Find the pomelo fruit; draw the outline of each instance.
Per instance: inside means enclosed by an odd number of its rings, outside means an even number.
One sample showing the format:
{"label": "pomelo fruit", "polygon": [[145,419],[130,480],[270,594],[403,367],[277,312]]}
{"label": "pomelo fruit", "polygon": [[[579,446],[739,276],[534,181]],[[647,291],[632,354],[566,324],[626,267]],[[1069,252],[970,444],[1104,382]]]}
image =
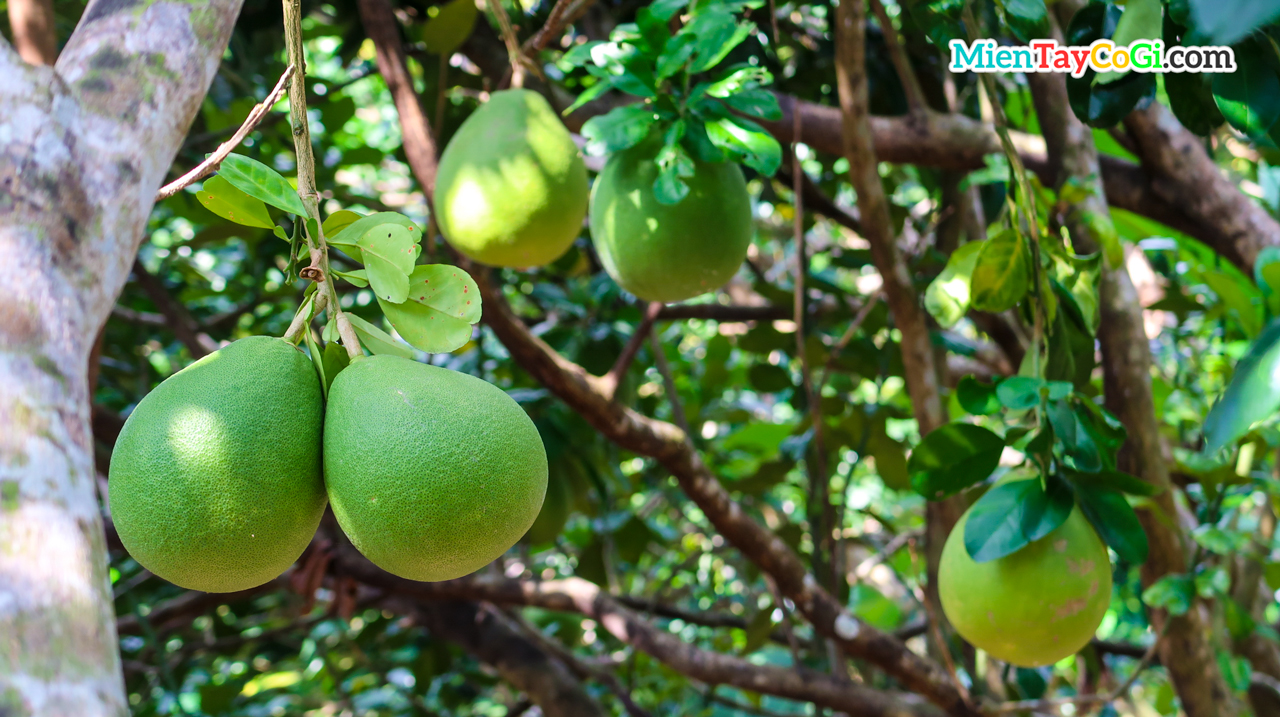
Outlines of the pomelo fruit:
{"label": "pomelo fruit", "polygon": [[644,301],[676,302],[718,289],[733,277],[745,259],[754,231],[751,203],[741,169],[735,164],[694,162],[694,176],[684,179],[690,190],[686,197],[674,206],[659,203],[652,188],[659,171],[655,158],[662,143],[650,140],[612,156],[596,179],[590,199],[590,224],[592,239],[604,268],[620,286]]}
{"label": "pomelo fruit", "polygon": [[579,235],[587,209],[589,190],[585,164],[567,129],[545,99],[535,91],[509,90],[495,93],[462,124],[446,148],[439,164],[435,193],[436,218],[443,236],[461,253],[486,264],[505,267],[529,267],[545,265],[561,256]]}
{"label": "pomelo fruit", "polygon": [[124,425],[113,451],[109,472],[109,503],[114,524],[127,551],[145,568],[180,587],[211,592],[231,592],[258,586],[280,575],[299,557],[316,532],[326,501],[320,463],[323,408],[321,389],[313,364],[292,345],[278,338],[260,336],[242,339],[203,358],[168,378],[141,400]]}
{"label": "pomelo fruit", "polygon": [[946,541],[939,566],[938,585],[943,611],[956,629],[971,644],[1008,663],[1026,667],[1046,666],[1073,654],[1089,642],[1109,607],[1111,595],[1111,568],[1106,547],[1077,506],[1064,523],[1048,535],[1001,559],[977,564],[966,551],[963,538],[969,512],[964,513]]}
{"label": "pomelo fruit", "polygon": [[384,354],[355,360],[337,376],[329,392],[324,435],[324,477],[337,521],[358,550],[378,566],[394,574],[418,581],[442,581],[470,574],[498,558],[524,535],[539,513],[547,486],[548,470],[546,454],[537,429],[522,408],[502,390],[476,377]]}

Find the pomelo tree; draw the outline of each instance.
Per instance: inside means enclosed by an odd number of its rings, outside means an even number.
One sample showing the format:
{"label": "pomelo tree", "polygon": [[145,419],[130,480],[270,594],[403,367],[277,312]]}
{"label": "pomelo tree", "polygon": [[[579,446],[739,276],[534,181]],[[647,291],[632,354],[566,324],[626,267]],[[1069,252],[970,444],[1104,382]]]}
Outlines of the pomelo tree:
{"label": "pomelo tree", "polygon": [[[1275,2],[9,2],[6,42],[0,42],[0,714],[1280,714],[1275,492],[1280,76],[1274,68]],[[385,572],[393,561],[360,544],[369,497],[357,479],[294,566],[274,580],[229,595],[184,590],[145,569],[151,557],[124,549],[110,511],[112,451],[124,420],[160,382],[210,352],[251,335],[283,336],[307,352],[324,391],[364,353],[402,356],[478,376],[514,397],[537,426],[551,475],[534,529],[515,547],[478,573],[422,583]],[[950,42],[1160,38],[1174,46],[1230,46],[1237,72],[1157,75],[951,74]],[[352,414],[336,461],[348,474],[379,464],[420,489],[416,471],[433,462],[418,446],[381,438],[391,420]],[[467,560],[507,545],[509,521],[532,518],[528,500],[456,531]],[[459,420],[443,433],[523,452],[502,427]],[[433,577],[425,554],[405,547],[399,575]],[[596,191],[584,223],[581,147]],[[178,501],[151,487],[153,525]],[[413,530],[415,516],[377,524],[376,533]],[[456,271],[446,303],[427,292]],[[520,97],[529,117],[494,111]]]}

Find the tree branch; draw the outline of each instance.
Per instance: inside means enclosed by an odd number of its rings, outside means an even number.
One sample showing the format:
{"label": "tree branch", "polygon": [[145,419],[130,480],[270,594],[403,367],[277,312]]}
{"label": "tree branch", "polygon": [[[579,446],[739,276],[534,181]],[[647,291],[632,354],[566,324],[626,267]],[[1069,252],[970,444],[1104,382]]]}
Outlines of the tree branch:
{"label": "tree branch", "polygon": [[16,51],[22,59],[33,65],[53,65],[57,58],[57,40],[54,10],[52,0],[8,0],[8,14]]}
{"label": "tree branch", "polygon": [[615,397],[617,389],[637,355],[641,346],[648,336],[653,326],[664,306],[663,302],[649,302],[645,309],[642,320],[636,327],[627,343],[604,379],[607,392],[611,397]]}
{"label": "tree branch", "polygon": [[154,276],[142,265],[141,261],[135,261],[133,271],[135,279],[143,289],[164,318],[165,324],[187,348],[192,357],[198,359],[216,350],[218,346],[208,335],[200,331],[197,324],[184,305],[173,298],[158,277]]}
{"label": "tree branch", "polygon": [[155,202],[167,199],[191,184],[208,176],[217,170],[221,163],[248,135],[261,121],[284,94],[287,83],[294,71],[294,67],[291,63],[286,69],[273,89],[262,102],[256,105],[230,139],[223,143],[207,158],[187,173],[157,191]]}

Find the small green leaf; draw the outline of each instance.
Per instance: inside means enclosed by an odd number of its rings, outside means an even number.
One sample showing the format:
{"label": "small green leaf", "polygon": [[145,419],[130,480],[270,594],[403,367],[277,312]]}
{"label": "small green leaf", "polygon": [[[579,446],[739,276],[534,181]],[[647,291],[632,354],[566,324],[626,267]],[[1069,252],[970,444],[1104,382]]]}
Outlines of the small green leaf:
{"label": "small green leaf", "polygon": [[695,50],[696,39],[693,35],[682,33],[666,43],[662,52],[656,60],[656,79],[662,80],[674,75],[682,69],[691,58]]}
{"label": "small green leaf", "polygon": [[1041,390],[1047,386],[1042,379],[1027,376],[1012,376],[1002,381],[996,388],[997,397],[1004,406],[1012,410],[1028,410],[1038,405],[1041,400]]}
{"label": "small green leaf", "polygon": [[646,138],[656,119],[653,109],[644,104],[633,104],[616,108],[604,115],[591,118],[583,126],[581,135],[591,141],[587,148],[590,152],[598,154],[619,152],[634,146]]}
{"label": "small green leaf", "polygon": [[971,305],[977,310],[998,313],[1009,309],[1018,304],[1027,293],[1030,283],[1030,271],[1026,248],[1021,236],[1012,230],[1008,230],[984,242],[973,270],[971,281]]}
{"label": "small green leaf", "polygon": [[307,345],[310,358],[316,370],[322,389],[322,393],[325,400],[327,400],[327,392],[331,381],[327,376],[322,353],[314,338],[309,323],[303,330],[303,334]]}
{"label": "small green leaf", "polygon": [[649,7],[649,11],[657,18],[665,22],[670,20],[676,13],[685,8],[688,4],[689,0],[654,0]]}
{"label": "small green leaf", "polygon": [[324,369],[326,378],[330,386],[337,376],[339,372],[349,365],[350,358],[346,350],[342,346],[335,342],[329,342],[325,345],[322,355]]}
{"label": "small green leaf", "polygon": [[1096,473],[1087,473],[1075,471],[1067,471],[1066,475],[1071,482],[1083,488],[1092,489],[1097,488],[1115,490],[1135,496],[1151,497],[1163,493],[1163,488],[1147,482],[1135,476],[1116,470],[1104,470]]}
{"label": "small green leaf", "polygon": [[334,274],[346,280],[356,286],[362,288],[367,287],[369,283],[366,270],[357,270],[351,272],[333,271]]}
{"label": "small green leaf", "polygon": [[[1126,47],[1138,40],[1160,38],[1163,33],[1163,11],[1161,0],[1128,0],[1111,39],[1117,47]],[[1100,73],[1097,80],[1097,84],[1108,84],[1118,80],[1130,71],[1126,70]]]}
{"label": "small green leaf", "polygon": [[1050,534],[1066,520],[1074,506],[1071,491],[1061,479],[1049,476],[1047,492],[1038,478],[1008,480],[995,486],[981,497],[968,512],[963,537],[966,550],[975,562],[988,562],[1011,554],[1025,546]]}
{"label": "small green leaf", "polygon": [[328,216],[322,224],[322,229],[326,239],[333,237],[343,229],[358,220],[363,216],[351,210],[340,210]]}
{"label": "small green leaf", "polygon": [[280,227],[277,225],[272,227],[273,234],[277,237],[289,243],[291,240],[288,234]]}
{"label": "small green leaf", "polygon": [[467,39],[473,31],[478,13],[474,0],[452,0],[439,6],[439,13],[425,23],[422,29],[421,36],[428,52],[446,57],[453,54]]}
{"label": "small green leaf", "polygon": [[782,112],[776,95],[771,91],[760,88],[752,88],[739,91],[722,99],[724,103],[733,109],[743,114],[767,121],[778,121],[782,119]]}
{"label": "small green leaf", "polygon": [[263,202],[245,193],[238,189],[221,176],[214,176],[204,182],[201,190],[196,193],[197,200],[213,213],[219,216],[241,225],[273,229],[283,235],[283,231],[274,224]]}
{"label": "small green leaf", "polygon": [[653,186],[655,197],[660,203],[670,205],[677,204],[687,196],[689,189],[688,185],[682,180],[693,176],[695,172],[694,162],[679,143],[679,137],[669,137],[667,142],[658,153],[656,160],[660,172]]}
{"label": "small green leaf", "polygon": [[242,191],[270,205],[299,216],[307,217],[307,211],[296,190],[283,176],[263,163],[245,156],[233,153],[227,156],[220,165],[218,174]]}
{"label": "small green leaf", "polygon": [[695,58],[689,69],[691,74],[703,72],[715,66],[756,30],[754,23],[744,22],[739,24],[735,16],[727,9],[720,5],[704,5],[707,9],[699,11],[685,28],[697,38],[695,45]]}
{"label": "small green leaf", "polygon": [[1171,574],[1160,578],[1143,592],[1142,599],[1149,607],[1167,610],[1170,615],[1177,616],[1182,615],[1189,611],[1194,601],[1195,592],[1192,579],[1187,574]]}
{"label": "small green leaf", "polygon": [[1280,373],[1280,319],[1271,323],[1255,341],[1246,355],[1237,365],[1233,376],[1221,398],[1213,407],[1204,421],[1205,453],[1214,453],[1245,435],[1254,423],[1274,415],[1280,407],[1280,383],[1273,378]]}
{"label": "small green leaf", "polygon": [[418,349],[430,353],[445,353],[458,349],[470,340],[473,326],[481,318],[481,304],[477,284],[463,269],[449,265],[422,265],[414,268],[409,280],[407,300],[398,304],[379,301],[386,316],[401,337]]}
{"label": "small green leaf", "polygon": [[1046,5],[1045,0],[1003,0],[1002,4],[1009,26],[1015,37],[1023,43],[1027,43],[1034,39],[1048,37],[1049,29]]}
{"label": "small green leaf", "polygon": [[1099,448],[1089,430],[1082,423],[1071,402],[1067,400],[1057,400],[1049,402],[1047,414],[1056,436],[1063,444],[1070,467],[1088,473],[1102,471],[1103,463]]}
{"label": "small green leaf", "polygon": [[926,309],[945,329],[954,326],[969,310],[971,275],[977,263],[979,255],[984,245],[983,241],[965,243],[953,251],[944,269],[926,289],[924,301]]}
{"label": "small green leaf", "polygon": [[392,355],[410,359],[414,358],[414,354],[410,348],[397,340],[382,329],[351,313],[345,314],[363,345],[372,353],[376,355]]}
{"label": "small green leaf", "polygon": [[370,284],[380,301],[399,303],[407,300],[409,287],[409,274],[414,271],[418,233],[396,224],[385,224],[369,230],[358,241]]}
{"label": "small green leaf", "polygon": [[1112,548],[1121,559],[1133,565],[1140,565],[1146,561],[1148,550],[1148,540],[1135,512],[1123,495],[1117,491],[1099,487],[1077,485],[1076,495],[1082,511],[1104,542]]}
{"label": "small green leaf", "polygon": [[709,122],[705,125],[707,134],[713,144],[728,151],[742,156],[742,162],[766,177],[772,177],[781,165],[781,146],[773,136],[754,123],[737,117],[726,117]]}
{"label": "small green leaf", "polygon": [[957,386],[957,399],[964,410],[974,415],[989,415],[999,412],[1002,406],[997,396],[997,386],[981,382],[973,376],[963,376]]}
{"label": "small green leaf", "polygon": [[1237,274],[1229,273],[1219,270],[1207,269],[1202,272],[1202,278],[1222,301],[1231,314],[1236,316],[1245,335],[1250,338],[1257,337],[1262,328],[1262,309],[1259,290]]}
{"label": "small green leaf", "polygon": [[341,250],[357,261],[363,263],[363,258],[358,242],[367,232],[375,227],[387,224],[392,224],[404,227],[410,230],[416,238],[415,244],[421,241],[421,229],[411,220],[402,214],[394,212],[379,212],[358,219],[343,227],[337,231],[336,235],[330,236],[326,231],[326,239],[328,244]]}
{"label": "small green leaf", "polygon": [[1188,0],[1198,30],[1208,37],[1206,44],[1229,45],[1248,35],[1260,27],[1280,16],[1280,4],[1272,0]]}
{"label": "small green leaf", "polygon": [[929,500],[936,500],[958,492],[990,476],[998,465],[1005,443],[997,434],[983,427],[965,423],[949,423],[929,433],[911,453],[907,466],[914,489]]}
{"label": "small green leaf", "polygon": [[562,116],[567,116],[584,105],[597,98],[614,88],[612,76],[601,78],[581,93],[572,104],[562,112]]}
{"label": "small green leaf", "polygon": [[1265,40],[1250,38],[1235,47],[1234,51],[1237,68],[1235,72],[1214,73],[1211,82],[1214,97],[1218,108],[1229,124],[1254,140],[1265,137],[1280,116],[1280,81],[1268,55],[1274,56],[1274,48]]}

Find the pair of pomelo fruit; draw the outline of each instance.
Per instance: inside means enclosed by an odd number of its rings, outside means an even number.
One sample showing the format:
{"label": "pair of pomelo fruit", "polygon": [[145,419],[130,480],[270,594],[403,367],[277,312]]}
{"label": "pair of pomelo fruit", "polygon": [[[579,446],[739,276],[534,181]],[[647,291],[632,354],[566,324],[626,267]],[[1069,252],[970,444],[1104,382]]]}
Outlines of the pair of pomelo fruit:
{"label": "pair of pomelo fruit", "polygon": [[521,268],[546,265],[564,254],[579,234],[589,210],[591,234],[602,265],[620,286],[644,300],[676,302],[716,289],[728,282],[744,261],[753,232],[751,206],[743,175],[737,164],[694,162],[694,176],[685,179],[690,189],[688,196],[674,206],[659,203],[651,190],[659,172],[656,157],[663,144],[656,136],[611,157],[589,191],[585,164],[568,131],[542,95],[527,90],[498,91],[463,123],[441,157],[436,186],[436,213],[441,232],[458,251],[488,265]]}
{"label": "pair of pomelo fruit", "polygon": [[495,386],[468,375],[391,356],[357,358],[334,379],[325,404],[313,364],[295,346],[275,337],[241,339],[177,372],[145,397],[128,418],[113,451],[109,479],[111,514],[123,544],[143,567],[179,586],[211,592],[231,592],[260,585],[283,573],[300,555],[315,534],[327,500],[352,543],[375,564],[396,575],[426,582],[464,576],[490,563],[517,542],[538,515],[547,485],[547,460],[537,429],[516,402]]}

